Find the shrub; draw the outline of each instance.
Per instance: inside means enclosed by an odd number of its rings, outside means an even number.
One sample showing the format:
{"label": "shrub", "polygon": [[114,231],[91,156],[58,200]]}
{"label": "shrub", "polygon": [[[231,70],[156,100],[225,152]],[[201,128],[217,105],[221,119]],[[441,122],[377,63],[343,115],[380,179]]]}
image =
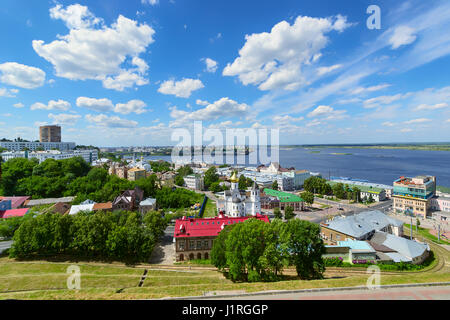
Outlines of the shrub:
{"label": "shrub", "polygon": [[332,258],[324,258],[323,260],[325,264],[325,266],[330,267],[341,267],[343,264],[343,258],[341,257],[336,257]]}

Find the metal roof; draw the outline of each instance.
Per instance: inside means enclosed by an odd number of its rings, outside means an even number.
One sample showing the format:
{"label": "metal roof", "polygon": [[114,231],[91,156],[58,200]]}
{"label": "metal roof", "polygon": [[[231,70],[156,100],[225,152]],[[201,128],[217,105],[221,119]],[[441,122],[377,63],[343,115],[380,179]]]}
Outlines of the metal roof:
{"label": "metal roof", "polygon": [[17,217],[21,217],[25,215],[28,211],[30,209],[26,208],[21,208],[23,209],[14,209],[2,211],[0,211],[0,218],[6,218]]}
{"label": "metal roof", "polygon": [[[420,256],[426,251],[430,249],[427,244],[422,243],[393,235],[383,232],[376,232],[371,240],[371,241],[382,245],[392,249],[398,253],[412,260],[412,259]],[[385,253],[390,256],[389,253]]]}
{"label": "metal roof", "polygon": [[404,224],[403,222],[389,217],[380,211],[376,210],[371,211],[366,211],[356,215],[344,217],[338,217],[334,219],[325,225],[325,227],[340,232],[358,239],[369,233],[373,231],[378,231],[385,228],[389,225],[393,225],[398,227]]}
{"label": "metal roof", "polygon": [[218,217],[213,218],[185,219],[177,219],[175,225],[174,238],[206,237],[217,236],[224,227],[224,226],[233,224],[243,222],[251,218],[255,218],[265,222],[269,224],[269,220],[267,216],[257,214],[255,217],[250,216],[233,218],[222,215]]}
{"label": "metal roof", "polygon": [[338,245],[342,246],[346,246],[350,248],[351,248],[352,251],[359,252],[370,252],[375,253],[376,251],[372,248],[370,244],[369,244],[365,241],[352,240],[348,240],[346,241],[338,241]]}
{"label": "metal roof", "polygon": [[281,201],[279,202],[304,202],[304,201],[301,197],[294,194],[278,191],[271,189],[266,188],[264,191],[265,194],[268,195],[276,197]]}

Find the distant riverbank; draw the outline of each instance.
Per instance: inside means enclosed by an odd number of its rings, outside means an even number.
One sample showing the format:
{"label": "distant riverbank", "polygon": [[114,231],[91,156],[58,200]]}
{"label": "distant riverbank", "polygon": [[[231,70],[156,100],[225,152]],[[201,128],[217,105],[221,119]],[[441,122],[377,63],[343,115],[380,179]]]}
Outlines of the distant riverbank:
{"label": "distant riverbank", "polygon": [[429,143],[425,144],[373,144],[351,145],[301,145],[283,146],[283,148],[288,149],[303,148],[307,149],[330,148],[356,149],[398,149],[411,150],[434,151],[450,151],[450,143]]}

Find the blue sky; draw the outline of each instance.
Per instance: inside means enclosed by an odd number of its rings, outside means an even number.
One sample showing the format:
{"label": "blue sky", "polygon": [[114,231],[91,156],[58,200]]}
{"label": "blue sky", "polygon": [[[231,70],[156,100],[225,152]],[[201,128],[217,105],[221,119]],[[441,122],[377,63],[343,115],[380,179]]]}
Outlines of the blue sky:
{"label": "blue sky", "polygon": [[[363,143],[450,141],[450,32],[450,3],[446,1],[263,1],[139,0],[51,1],[4,0],[0,9],[0,137],[38,139],[38,125],[55,123],[63,126],[63,140],[100,146],[147,145],[172,145],[171,134],[176,128],[192,128],[194,121],[202,121],[204,128],[279,128],[281,144]],[[380,7],[381,29],[369,29],[366,22],[370,15],[366,11],[371,4]]]}

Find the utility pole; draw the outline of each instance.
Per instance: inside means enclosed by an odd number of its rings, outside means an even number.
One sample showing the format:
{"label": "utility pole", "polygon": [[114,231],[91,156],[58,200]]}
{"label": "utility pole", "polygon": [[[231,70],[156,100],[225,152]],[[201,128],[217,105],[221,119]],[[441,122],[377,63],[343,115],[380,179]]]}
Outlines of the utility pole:
{"label": "utility pole", "polygon": [[438,243],[440,243],[440,224],[438,224]]}
{"label": "utility pole", "polygon": [[411,219],[410,230],[411,228],[410,233],[410,239],[412,240],[413,229],[412,216],[412,212],[410,216]]}

